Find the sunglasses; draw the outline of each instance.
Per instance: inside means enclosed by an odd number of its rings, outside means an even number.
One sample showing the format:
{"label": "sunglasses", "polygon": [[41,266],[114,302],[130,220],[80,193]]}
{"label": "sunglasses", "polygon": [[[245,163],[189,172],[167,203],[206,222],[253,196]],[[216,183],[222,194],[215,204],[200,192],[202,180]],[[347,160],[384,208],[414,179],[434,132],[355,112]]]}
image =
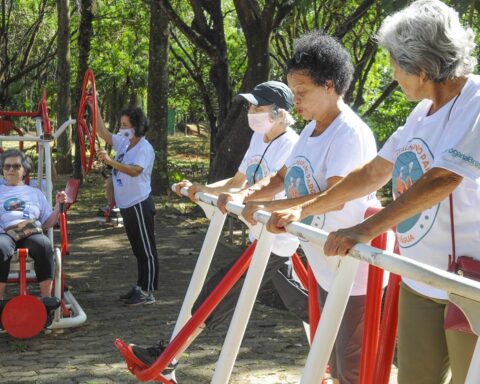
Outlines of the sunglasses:
{"label": "sunglasses", "polygon": [[12,169],[16,171],[18,171],[22,166],[22,164],[16,163],[14,164],[5,164],[3,165],[3,169],[6,170]]}

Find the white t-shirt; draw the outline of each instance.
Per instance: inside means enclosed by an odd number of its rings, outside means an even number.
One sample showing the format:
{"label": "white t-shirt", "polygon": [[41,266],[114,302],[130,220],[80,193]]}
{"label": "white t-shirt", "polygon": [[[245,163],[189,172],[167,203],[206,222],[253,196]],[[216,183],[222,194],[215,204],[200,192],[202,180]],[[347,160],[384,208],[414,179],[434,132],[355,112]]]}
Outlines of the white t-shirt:
{"label": "white t-shirt", "polygon": [[115,158],[116,161],[127,165],[136,165],[144,169],[138,176],[133,177],[114,169],[112,175],[116,205],[120,208],[128,208],[147,199],[151,191],[151,177],[155,156],[153,148],[149,142],[143,137],[139,141],[134,147],[128,150],[129,143],[129,139],[120,135],[114,134],[112,137],[113,143],[113,147],[116,153]]}
{"label": "white t-shirt", "polygon": [[[398,197],[430,169],[436,167],[447,169],[465,177],[453,194],[453,201],[456,249],[456,256],[467,255],[480,259],[480,220],[478,215],[480,204],[480,76],[471,75],[457,99],[453,99],[432,115],[426,116],[432,104],[430,100],[421,101],[407,119],[404,126],[399,129],[389,138],[378,155],[394,164],[392,179],[392,191],[394,199]],[[409,258],[446,270],[448,266],[448,255],[452,253],[449,197],[440,203],[398,224],[396,228],[401,254]],[[405,283],[418,292],[434,298],[447,299],[447,294],[442,290],[405,278]]]}
{"label": "white t-shirt", "polygon": [[49,218],[52,213],[52,209],[43,193],[38,189],[27,185],[19,186],[14,186],[0,185],[0,233],[4,233],[6,228],[26,220],[35,219],[36,225],[40,226]]}
{"label": "white t-shirt", "polygon": [[[255,132],[252,136],[249,147],[238,169],[238,171],[246,175],[247,183],[251,185],[265,177],[275,173],[281,169],[284,165],[293,148],[298,140],[298,136],[291,128],[287,128],[286,133],[274,140],[268,148],[269,143],[265,143],[263,139],[265,135]],[[275,255],[288,257],[293,255],[299,244],[298,239],[294,236],[287,233],[275,236],[272,251]],[[275,199],[286,198],[285,193],[281,192],[275,196]]]}
{"label": "white t-shirt", "polygon": [[[315,137],[311,136],[317,123],[313,120],[303,129],[299,140],[286,164],[288,171],[285,178],[285,189],[289,198],[299,197],[315,193],[327,189],[328,179],[332,177],[344,177],[352,171],[374,158],[376,154],[376,143],[370,128],[347,106],[322,134]],[[374,193],[364,197],[345,203],[343,210],[330,212],[323,215],[306,217],[302,222],[329,232],[355,225],[363,221],[366,210],[370,206],[381,206]],[[302,239],[301,244],[309,259],[315,261],[310,263],[320,286],[327,291],[331,289],[339,261],[339,257],[325,257],[320,248]],[[351,295],[362,295],[366,293],[366,288],[368,272],[368,263],[362,262],[359,267]]]}

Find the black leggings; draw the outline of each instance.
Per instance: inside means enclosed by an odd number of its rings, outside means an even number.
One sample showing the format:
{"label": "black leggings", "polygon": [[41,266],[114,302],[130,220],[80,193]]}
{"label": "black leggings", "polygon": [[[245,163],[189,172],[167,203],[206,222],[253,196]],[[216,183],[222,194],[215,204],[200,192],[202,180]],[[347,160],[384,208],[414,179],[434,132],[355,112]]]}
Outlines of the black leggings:
{"label": "black leggings", "polygon": [[137,259],[137,267],[138,273],[137,284],[143,291],[153,291],[157,289],[158,285],[158,275],[159,271],[157,250],[156,247],[154,225],[155,205],[151,195],[147,199],[131,207],[120,210],[122,216],[124,221],[124,226],[133,252]]}
{"label": "black leggings", "polygon": [[[292,312],[303,321],[308,322],[308,295],[292,277],[290,266],[286,264],[289,258],[276,255],[272,253],[269,258],[264,275],[262,279],[260,288],[264,286],[271,279],[279,295],[288,310]],[[206,320],[205,323],[209,329],[213,329],[223,322],[234,310],[243,286],[245,274],[232,288]],[[206,282],[193,307],[192,312],[193,314],[220,282],[225,275],[232,267],[236,260],[235,260],[218,271]]]}
{"label": "black leggings", "polygon": [[10,266],[11,259],[14,253],[17,248],[26,248],[29,250],[28,254],[34,261],[34,267],[38,283],[47,280],[53,280],[55,265],[53,249],[50,241],[48,237],[42,234],[34,234],[24,239],[15,242],[11,237],[4,233],[0,235],[0,282],[4,283],[7,282]]}

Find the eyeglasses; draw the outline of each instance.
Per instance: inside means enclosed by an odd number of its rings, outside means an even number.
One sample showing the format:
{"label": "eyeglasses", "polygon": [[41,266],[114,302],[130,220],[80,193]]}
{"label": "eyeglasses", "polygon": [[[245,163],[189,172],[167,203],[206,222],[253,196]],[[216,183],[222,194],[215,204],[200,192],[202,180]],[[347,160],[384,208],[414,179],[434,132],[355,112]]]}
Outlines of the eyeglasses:
{"label": "eyeglasses", "polygon": [[6,170],[12,169],[16,171],[18,171],[22,166],[22,164],[16,163],[14,164],[5,164],[3,165],[3,169]]}

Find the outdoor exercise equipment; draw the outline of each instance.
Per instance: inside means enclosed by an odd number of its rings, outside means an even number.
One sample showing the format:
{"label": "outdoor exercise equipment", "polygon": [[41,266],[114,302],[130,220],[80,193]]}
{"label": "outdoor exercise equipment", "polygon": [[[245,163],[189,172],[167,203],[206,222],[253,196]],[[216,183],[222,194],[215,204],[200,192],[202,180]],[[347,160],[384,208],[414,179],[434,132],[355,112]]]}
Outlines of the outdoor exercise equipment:
{"label": "outdoor exercise equipment", "polygon": [[77,119],[77,133],[79,142],[81,163],[83,172],[86,174],[91,171],[95,155],[96,134],[97,122],[97,98],[94,74],[92,70],[88,69],[85,74],[82,89],[82,93],[79,105],[79,109]]}
{"label": "outdoor exercise equipment", "polygon": [[[115,345],[126,360],[129,370],[142,381],[156,380],[165,383],[172,383],[160,374],[175,357],[187,347],[194,340],[194,336],[199,328],[218,305],[223,298],[243,275],[249,267],[256,246],[256,242],[249,246],[203,303],[191,317],[191,310],[196,298],[199,294],[204,283],[226,216],[209,204],[199,203],[211,221],[190,282],[170,343],[152,366],[147,367],[133,355],[131,347],[119,339],[115,340]],[[306,279],[306,270],[296,253],[293,257],[296,273]]]}
{"label": "outdoor exercise equipment", "polygon": [[[359,259],[379,268],[395,273],[391,279],[386,299],[395,303],[395,292],[398,286],[399,276],[405,276],[445,290],[452,294],[471,300],[462,303],[475,331],[480,333],[480,316],[475,314],[479,313],[480,291],[480,283],[473,281],[407,258],[363,244],[358,244],[349,251],[349,257],[342,258],[333,286],[329,292],[310,351],[301,381],[302,384],[318,384],[321,380],[337,334],[354,279]],[[266,261],[263,252],[258,252],[259,248],[267,246],[272,236],[265,231],[261,231],[249,270],[217,364],[212,383],[223,384],[228,383],[250,310],[250,305],[255,296],[254,292],[263,274],[262,264]],[[310,242],[323,246],[328,234],[315,228],[299,223],[291,223],[286,228],[288,232]],[[480,341],[477,345],[471,364],[466,383],[471,384],[480,382]],[[391,346],[383,343],[381,334],[376,358],[384,363],[384,367],[375,366],[375,382],[378,371],[386,372],[390,370],[391,361],[390,356],[382,356],[383,353],[388,354]],[[146,369],[137,368],[136,374],[141,380],[156,379],[166,365],[157,360],[155,364]],[[216,198],[210,195],[199,193],[196,199],[208,205],[216,205]],[[259,211],[254,214],[254,219],[261,225],[266,223],[270,215],[265,212]],[[231,202],[226,207],[232,214],[239,215],[243,209],[242,205]],[[391,305],[392,310],[383,314],[381,327],[383,332],[383,323],[395,315],[395,305]],[[386,338],[394,339],[396,322],[393,330]],[[163,360],[175,355],[172,353]],[[378,305],[374,300],[374,308]]]}
{"label": "outdoor exercise equipment", "polygon": [[[18,249],[18,265],[12,260],[10,272],[7,283],[19,283],[19,295],[11,299],[3,306],[1,318],[4,329],[12,336],[18,338],[27,338],[35,336],[47,325],[50,329],[73,327],[80,325],[87,320],[85,313],[72,294],[66,287],[65,277],[63,271],[63,259],[68,253],[66,209],[75,202],[77,197],[80,181],[75,179],[70,179],[67,183],[65,190],[68,198],[64,208],[62,204],[59,221],[61,246],[54,249],[55,262],[54,291],[54,300],[45,299],[41,300],[27,294],[27,283],[36,281],[36,277],[31,263],[26,262],[28,250]],[[36,135],[6,135],[0,137],[0,141],[33,142],[37,144],[38,161],[36,179],[30,182],[36,181],[37,187],[42,190],[51,206],[53,192],[52,173],[51,142],[59,137],[67,127],[74,124],[76,120],[67,120],[53,133],[48,116],[48,108],[45,94],[43,94],[36,112],[0,111],[0,119],[33,118],[35,122]],[[48,236],[52,244],[54,244],[53,231],[51,227],[48,231]],[[50,324],[45,324],[49,314],[54,311]]]}
{"label": "outdoor exercise equipment", "polygon": [[20,282],[19,295],[7,302],[3,309],[1,318],[4,329],[12,336],[16,338],[31,338],[40,332],[45,326],[47,318],[47,310],[42,302],[39,298],[27,294],[26,267],[26,261],[28,254],[28,250],[23,248],[17,250],[19,259],[20,273]]}

